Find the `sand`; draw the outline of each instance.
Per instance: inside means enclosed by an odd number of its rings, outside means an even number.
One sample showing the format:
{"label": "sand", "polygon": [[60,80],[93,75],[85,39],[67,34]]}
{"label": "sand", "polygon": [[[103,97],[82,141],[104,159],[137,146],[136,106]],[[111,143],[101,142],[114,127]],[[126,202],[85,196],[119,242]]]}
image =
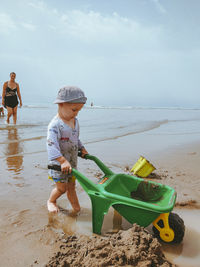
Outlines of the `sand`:
{"label": "sand", "polygon": [[[68,260],[73,260],[73,255],[77,255],[76,260],[80,260],[81,255],[79,247],[83,247],[83,254],[88,256],[86,260],[90,260],[91,252],[84,254],[85,251],[90,249],[97,241],[101,243],[101,237],[94,237],[91,233],[91,208],[89,199],[79,185],[77,188],[79,198],[83,208],[79,217],[73,218],[69,216],[71,207],[69,205],[65,197],[59,199],[59,205],[64,209],[56,216],[52,217],[48,215],[46,208],[46,203],[49,193],[52,188],[47,180],[46,161],[46,153],[41,154],[25,155],[19,160],[23,160],[23,171],[13,176],[11,172],[1,170],[2,174],[0,200],[0,261],[2,266],[10,267],[19,266],[42,266],[52,264],[56,261],[57,266],[69,266],[67,265],[62,265],[66,255]],[[94,255],[95,261],[110,260],[106,253],[112,254],[112,260],[116,254],[119,259],[117,265],[122,259],[118,255],[124,255],[123,257],[126,266],[132,261],[143,264],[137,266],[150,266],[150,261],[154,261],[155,266],[171,266],[168,260],[176,262],[175,258],[182,256],[183,261],[179,261],[179,266],[187,266],[191,267],[198,266],[199,252],[194,249],[193,242],[198,249],[199,247],[198,239],[199,232],[193,232],[189,235],[194,239],[184,239],[183,243],[172,250],[173,257],[169,256],[164,245],[160,244],[141,228],[133,227],[122,220],[118,224],[124,231],[106,237],[105,234],[114,228],[114,223],[109,212],[104,221],[102,242],[107,245],[103,247],[102,251],[98,249]],[[158,168],[150,178],[155,181],[166,184],[175,188],[178,194],[177,201],[177,214],[179,208],[184,217],[184,211],[191,209],[196,211],[196,218],[193,223],[199,219],[200,195],[200,181],[199,179],[200,167],[199,161],[200,157],[200,147],[197,143],[193,144],[171,148],[167,151],[157,151],[157,153],[150,153],[146,152],[145,156]],[[124,172],[128,173],[134,162],[138,159],[138,155],[134,154],[125,147],[126,142],[126,141],[116,148],[115,144],[111,142],[105,142],[104,147],[102,144],[88,145],[88,149],[92,154],[96,154],[101,159],[115,172]],[[94,165],[87,161],[81,160],[79,166],[81,172],[85,173],[87,177],[97,182],[100,172]],[[145,253],[146,256],[145,263],[142,254],[138,257],[143,240],[145,240]],[[190,218],[186,217],[188,224],[186,225],[186,237],[188,228],[190,231]],[[124,249],[130,245],[133,252],[130,254]],[[113,242],[117,243],[115,246],[120,248],[120,252],[112,248]],[[135,244],[135,236],[139,236],[138,248]],[[191,252],[183,255],[184,248]],[[69,244],[73,245],[73,253],[70,249]],[[192,258],[197,260],[190,265]],[[162,251],[167,255],[167,259],[163,256]],[[12,161],[15,162],[16,158],[12,156]],[[118,240],[119,235],[124,242]],[[2,159],[0,164],[6,164]],[[165,265],[156,265],[158,262]],[[120,155],[115,152],[120,150]],[[116,160],[118,156],[121,160]],[[88,246],[84,247],[87,242]],[[6,180],[2,179],[6,176]],[[113,264],[117,264],[114,260]]]}
{"label": "sand", "polygon": [[[108,235],[101,237],[95,235],[91,237],[75,235],[67,237],[61,245],[59,250],[51,259],[45,267],[64,266],[176,266],[169,262],[164,256],[163,251],[166,251],[166,255],[173,261],[172,252],[170,246],[162,245],[148,232],[143,228],[135,225],[126,231],[120,231],[116,234]],[[199,160],[200,150],[198,144],[192,144],[176,149],[164,152],[158,159],[155,154],[151,156],[154,164],[157,168],[147,179],[172,186],[176,189],[178,195],[176,204],[177,210],[181,209],[192,209],[199,210],[200,205],[199,168]],[[184,261],[184,256],[179,266],[198,266],[198,254],[196,261],[185,260],[186,265],[182,264]],[[182,248],[184,242],[175,247],[171,246],[176,252]],[[124,172],[130,173],[130,167],[123,165]],[[95,173],[97,178],[102,175],[99,171]],[[185,246],[188,245],[186,239]]]}
{"label": "sand", "polygon": [[145,229],[135,224],[131,229],[124,231],[121,230],[116,234],[101,236],[94,235],[91,237],[76,235],[69,236],[64,239],[59,251],[49,262],[45,267],[82,266],[95,266],[93,267],[102,266],[131,266],[142,267],[159,266],[163,267],[172,266],[176,266],[167,261],[161,250],[161,246],[157,239],[152,237]]}
{"label": "sand", "polygon": [[186,145],[183,147],[179,147],[179,149],[174,148],[169,152],[163,153],[156,161],[157,170],[155,172],[155,180],[162,183],[166,184],[174,188],[177,192],[177,196],[176,207],[182,207],[198,209],[200,208],[200,179],[199,181],[200,167],[199,163],[200,157],[200,145],[195,143],[195,144]]}

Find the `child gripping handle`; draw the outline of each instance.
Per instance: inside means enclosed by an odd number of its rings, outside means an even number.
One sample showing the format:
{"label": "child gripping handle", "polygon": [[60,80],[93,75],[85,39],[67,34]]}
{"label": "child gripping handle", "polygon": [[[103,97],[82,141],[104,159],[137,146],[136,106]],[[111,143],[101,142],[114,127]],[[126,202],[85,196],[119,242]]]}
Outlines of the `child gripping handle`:
{"label": "child gripping handle", "polygon": [[79,126],[78,119],[76,118],[79,112],[83,107],[87,99],[84,93],[80,88],[73,86],[65,86],[59,90],[57,97],[54,103],[58,105],[58,112],[56,116],[52,119],[48,126],[47,137],[47,148],[49,165],[56,165],[61,168],[61,171],[50,169],[49,172],[49,178],[55,182],[55,188],[53,189],[47,202],[47,207],[49,212],[55,212],[55,213],[59,211],[56,201],[62,194],[66,193],[69,200],[74,211],[77,213],[80,211],[80,206],[76,192],[75,185],[75,178],[72,174],[72,168],[77,168],[77,163],[78,151],[81,150],[82,156],[88,153],[79,138]]}

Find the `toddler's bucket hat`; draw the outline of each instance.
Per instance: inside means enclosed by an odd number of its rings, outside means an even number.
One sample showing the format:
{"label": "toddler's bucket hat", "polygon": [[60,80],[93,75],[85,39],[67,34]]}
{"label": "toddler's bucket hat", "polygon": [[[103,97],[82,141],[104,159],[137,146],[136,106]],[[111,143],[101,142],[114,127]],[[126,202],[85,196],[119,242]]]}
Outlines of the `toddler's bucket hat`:
{"label": "toddler's bucket hat", "polygon": [[58,94],[56,100],[53,102],[56,104],[68,102],[69,103],[81,103],[85,104],[87,100],[87,98],[85,96],[83,91],[79,88],[75,86],[66,86],[62,88],[58,91]]}

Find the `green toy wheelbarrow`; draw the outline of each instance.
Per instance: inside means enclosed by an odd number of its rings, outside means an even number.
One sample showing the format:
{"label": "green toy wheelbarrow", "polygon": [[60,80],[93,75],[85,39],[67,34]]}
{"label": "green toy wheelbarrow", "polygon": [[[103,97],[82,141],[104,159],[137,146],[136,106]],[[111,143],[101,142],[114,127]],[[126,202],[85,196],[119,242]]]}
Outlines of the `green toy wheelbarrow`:
{"label": "green toy wheelbarrow", "polygon": [[[96,157],[88,154],[84,158],[94,161],[101,170],[103,171],[104,175],[100,180],[98,184],[95,184],[77,170],[72,168],[72,173],[77,179],[90,198],[92,205],[92,221],[93,233],[100,234],[105,214],[106,214],[111,206],[131,224],[136,223],[141,226],[146,227],[153,223],[153,231],[155,235],[163,241],[169,243],[180,243],[184,236],[185,228],[183,220],[176,214],[171,212],[175,204],[176,198],[176,193],[174,189],[168,186],[158,183],[142,179],[135,176],[124,174],[115,174]],[[55,169],[60,170],[60,166],[48,165],[48,169]]]}

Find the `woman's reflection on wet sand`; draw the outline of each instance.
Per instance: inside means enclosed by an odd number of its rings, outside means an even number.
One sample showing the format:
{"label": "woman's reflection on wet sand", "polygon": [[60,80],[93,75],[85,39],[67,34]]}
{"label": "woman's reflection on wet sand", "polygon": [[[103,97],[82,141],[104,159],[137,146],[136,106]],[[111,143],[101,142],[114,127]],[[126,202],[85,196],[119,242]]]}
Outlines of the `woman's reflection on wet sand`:
{"label": "woman's reflection on wet sand", "polygon": [[23,168],[23,147],[20,141],[19,142],[18,129],[15,127],[8,127],[8,144],[5,152],[7,165],[9,171],[13,171],[16,175],[20,174]]}

